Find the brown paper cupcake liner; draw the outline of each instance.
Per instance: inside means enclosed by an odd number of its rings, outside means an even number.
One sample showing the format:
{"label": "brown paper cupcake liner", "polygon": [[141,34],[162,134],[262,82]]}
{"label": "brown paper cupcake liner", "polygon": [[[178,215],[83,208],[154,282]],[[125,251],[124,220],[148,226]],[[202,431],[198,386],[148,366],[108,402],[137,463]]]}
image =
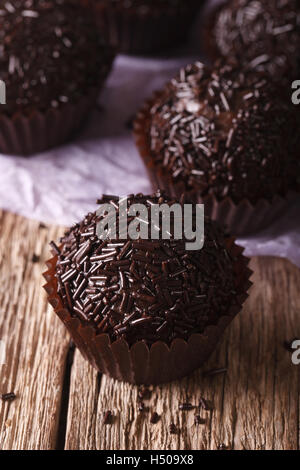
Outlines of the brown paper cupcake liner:
{"label": "brown paper cupcake liner", "polygon": [[63,105],[58,109],[51,109],[45,112],[35,111],[30,115],[26,116],[19,113],[11,117],[0,115],[0,152],[6,154],[23,155],[25,156],[44,151],[67,142],[78,131],[85,120],[89,112],[96,102],[98,93],[98,89],[92,89],[87,95],[83,97],[75,104],[67,104]]}
{"label": "brown paper cupcake liner", "polygon": [[190,27],[197,14],[203,2],[198,0],[189,1],[189,5],[185,5],[186,1],[180,4],[162,8],[159,13],[154,7],[145,13],[136,11],[137,9],[112,6],[110,1],[102,2],[96,2],[93,0],[83,0],[85,4],[89,5],[94,11],[100,29],[102,34],[109,43],[117,47],[121,52],[129,54],[147,54],[155,52],[159,52],[166,48],[178,46],[187,38]]}
{"label": "brown paper cupcake liner", "polygon": [[237,236],[249,235],[265,229],[283,214],[299,194],[298,188],[288,191],[286,195],[275,194],[271,200],[261,199],[254,205],[248,199],[243,199],[240,203],[236,204],[231,198],[227,197],[220,201],[213,195],[207,195],[203,197],[196,189],[187,190],[183,181],[174,181],[167,172],[161,165],[157,165],[151,155],[151,151],[149,147],[147,132],[149,128],[149,110],[157,99],[162,96],[162,92],[156,92],[153,98],[147,101],[142,109],[138,114],[134,123],[134,135],[137,147],[141,157],[144,162],[154,189],[158,189],[165,190],[167,195],[173,198],[179,199],[185,193],[187,200],[196,203],[200,203],[205,205],[205,214],[225,227],[232,235]]}
{"label": "brown paper cupcake liner", "polygon": [[243,256],[243,248],[237,246],[232,238],[227,240],[230,252],[236,259],[235,271],[238,280],[236,288],[237,292],[237,303],[226,316],[220,317],[217,324],[206,327],[202,334],[193,334],[188,341],[181,339],[175,339],[170,346],[161,341],[157,341],[150,348],[144,341],[140,341],[131,346],[123,339],[112,342],[107,334],[96,335],[95,330],[90,326],[85,326],[76,318],[72,317],[70,311],[64,307],[61,299],[57,291],[57,281],[55,275],[57,256],[47,262],[48,270],[44,275],[47,282],[44,287],[47,293],[49,302],[53,307],[56,313],[68,330],[75,344],[83,355],[99,372],[104,373],[118,380],[138,384],[153,385],[172,381],[184,377],[202,365],[214,350],[226,328],[242,308],[244,302],[248,296],[247,292],[251,285],[250,278],[252,272],[248,267],[249,259]]}

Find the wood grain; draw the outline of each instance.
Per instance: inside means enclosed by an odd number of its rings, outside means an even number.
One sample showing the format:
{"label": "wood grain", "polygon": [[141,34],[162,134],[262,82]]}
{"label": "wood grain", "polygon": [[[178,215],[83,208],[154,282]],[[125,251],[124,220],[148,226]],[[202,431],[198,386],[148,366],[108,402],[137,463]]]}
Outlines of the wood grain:
{"label": "wood grain", "polygon": [[[44,263],[49,256],[48,241],[57,239],[62,230],[55,226],[43,228],[37,223],[0,210],[0,337],[7,342],[7,358],[5,366],[0,366],[0,393],[14,391],[18,398],[10,403],[0,401],[0,449],[53,449],[59,447],[70,449],[162,449],[216,449],[221,445],[235,449],[299,449],[300,367],[292,365],[290,354],[282,345],[285,340],[300,336],[300,271],[287,261],[275,258],[256,258],[252,260],[254,287],[242,313],[228,329],[223,341],[204,368],[182,381],[154,388],[150,401],[144,401],[151,410],[139,414],[137,407],[137,387],[119,383],[99,374],[75,351],[73,362],[68,364],[69,337],[49,306],[42,290]],[[212,402],[214,410],[200,413],[206,424],[194,426],[194,411],[184,412],[177,408],[185,400],[197,405],[201,396]],[[203,377],[203,372],[214,367],[228,367],[228,374],[207,378]],[[113,424],[104,426],[103,413],[110,409],[114,415]],[[151,413],[155,411],[161,416],[158,424],[150,424]],[[170,434],[169,427],[173,422],[180,431],[177,435]],[[38,263],[32,262],[32,254],[40,255]]]}
{"label": "wood grain", "polygon": [[[103,376],[99,387],[96,373],[85,362],[77,351],[72,369],[70,402],[66,443],[66,449],[149,449],[158,450],[183,449],[217,449],[223,445],[231,449],[299,449],[299,414],[300,368],[292,365],[290,353],[283,348],[283,341],[300,336],[300,299],[299,295],[300,277],[299,270],[286,260],[271,258],[261,258],[252,260],[251,267],[255,272],[253,278],[255,285],[242,313],[229,328],[221,345],[205,367],[187,379],[174,383],[155,388],[148,403],[151,412],[140,414],[137,409],[137,387],[119,383]],[[205,425],[194,426],[194,411],[184,412],[178,410],[179,404],[188,401],[197,405],[201,396],[212,402],[214,406],[213,412],[201,412],[201,417],[207,421]],[[202,372],[216,367],[228,367],[228,374],[204,379]],[[103,426],[103,412],[110,409],[115,415],[113,425]],[[155,411],[162,417],[158,424],[150,424],[150,414]],[[171,435],[168,428],[172,422],[180,429],[179,435]],[[88,394],[84,395],[84,384],[88,384]]]}
{"label": "wood grain", "polygon": [[[13,391],[17,395],[17,399],[10,403],[0,401],[0,449],[53,449],[56,444],[58,421],[66,355],[69,341],[64,329],[47,304],[46,299],[41,287],[43,283],[42,273],[45,269],[45,261],[49,256],[49,240],[58,237],[59,228],[40,228],[40,223],[0,211],[0,338],[6,342],[6,365],[0,367],[0,394]],[[32,254],[40,255],[40,262],[32,263]]]}

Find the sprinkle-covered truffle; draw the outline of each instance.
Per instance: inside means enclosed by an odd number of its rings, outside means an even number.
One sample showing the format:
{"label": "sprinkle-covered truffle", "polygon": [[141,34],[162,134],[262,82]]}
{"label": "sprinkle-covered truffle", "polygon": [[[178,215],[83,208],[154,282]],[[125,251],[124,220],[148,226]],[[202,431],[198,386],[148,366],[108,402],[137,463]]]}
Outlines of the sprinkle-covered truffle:
{"label": "sprinkle-covered truffle", "polygon": [[[205,243],[202,250],[187,252],[184,240],[146,240],[116,239],[100,240],[96,234],[96,227],[100,219],[98,213],[89,213],[82,222],[69,230],[61,240],[61,246],[56,265],[57,288],[64,305],[74,317],[79,318],[83,324],[92,326],[98,334],[107,333],[113,341],[123,337],[130,345],[139,340],[144,340],[150,345],[159,340],[169,343],[176,338],[188,339],[192,334],[202,332],[207,325],[215,324],[222,315],[234,314],[239,308],[237,290],[238,276],[235,270],[235,258],[226,247],[226,237],[214,223],[206,218],[205,225]],[[159,192],[152,196],[137,195],[128,197],[128,207],[134,203],[143,203],[150,212],[151,205],[165,203],[170,205],[175,203]],[[101,199],[99,204],[111,202],[117,207],[118,198],[108,196]]]}
{"label": "sprinkle-covered truffle", "polygon": [[113,57],[112,50],[103,41],[87,9],[80,7],[78,3],[67,0],[0,0],[0,78],[5,82],[7,91],[7,104],[1,106],[1,111],[11,115],[19,111],[25,114],[37,109],[43,111],[53,108],[57,108],[66,103],[76,103],[81,97],[86,95],[90,87],[99,87],[110,69]]}
{"label": "sprinkle-covered truffle", "polygon": [[266,1],[248,0],[230,0],[217,10],[212,30],[210,31],[213,48],[217,54],[227,57],[235,57],[241,62],[248,62],[257,69],[266,71],[275,76],[289,75],[295,77],[300,70],[300,4],[298,0],[270,0]]}
{"label": "sprinkle-covered truffle", "polygon": [[221,200],[228,196],[237,204],[245,198],[255,204],[261,197],[270,200],[276,194],[285,194],[289,188],[296,186],[299,175],[299,160],[298,156],[299,142],[296,109],[286,97],[282,98],[276,87],[264,76],[241,69],[238,65],[217,63],[213,68],[197,63],[181,70],[180,75],[171,81],[152,103],[148,113],[149,117],[147,130],[151,161],[155,168],[164,170],[174,182],[183,181],[187,190],[196,190],[200,196],[212,195]]}

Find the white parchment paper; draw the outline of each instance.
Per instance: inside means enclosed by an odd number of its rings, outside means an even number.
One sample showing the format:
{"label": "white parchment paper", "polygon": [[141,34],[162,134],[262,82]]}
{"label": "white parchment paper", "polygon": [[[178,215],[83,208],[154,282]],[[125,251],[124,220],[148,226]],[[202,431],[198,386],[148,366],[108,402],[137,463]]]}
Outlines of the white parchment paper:
{"label": "white parchment paper", "polygon": [[[99,109],[94,111],[82,132],[73,143],[29,158],[13,157],[0,154],[0,207],[41,221],[65,225],[70,225],[77,221],[86,213],[96,208],[95,201],[103,193],[122,195],[137,192],[151,192],[151,187],[143,165],[137,152],[128,124],[145,99],[158,89],[177,72],[178,68],[194,60],[195,57],[183,55],[182,57],[150,59],[119,56],[115,63],[114,69],[99,99]],[[286,214],[269,229],[253,237],[241,240],[249,255],[276,255],[288,258],[300,267],[300,197]]]}

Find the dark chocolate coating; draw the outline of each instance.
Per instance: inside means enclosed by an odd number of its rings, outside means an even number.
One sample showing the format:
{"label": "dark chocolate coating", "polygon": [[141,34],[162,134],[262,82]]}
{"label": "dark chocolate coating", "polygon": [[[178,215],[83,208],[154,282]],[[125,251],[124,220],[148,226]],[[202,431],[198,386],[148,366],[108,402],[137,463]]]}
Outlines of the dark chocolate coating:
{"label": "dark chocolate coating", "polygon": [[0,107],[1,111],[9,115],[19,112],[28,115],[35,110],[47,111],[51,108],[58,108],[66,103],[76,103],[82,96],[86,96],[91,88],[100,86],[110,69],[113,58],[113,51],[103,40],[96,27],[88,9],[79,6],[79,2],[67,0],[16,0],[12,1],[0,0],[0,78],[5,82],[7,91],[7,104]]}
{"label": "dark chocolate coating", "polygon": [[202,198],[209,194],[221,200],[228,196],[237,204],[245,198],[254,204],[261,198],[271,200],[275,194],[284,195],[299,184],[299,121],[296,107],[291,104],[291,96],[282,95],[279,89],[265,76],[242,68],[236,64],[226,64],[218,63],[211,67],[197,63],[182,70],[178,77],[170,81],[150,109],[149,127],[146,131],[149,139],[150,156],[156,168],[164,170],[174,182],[183,181],[187,190],[196,190]]}
{"label": "dark chocolate coating", "polygon": [[[206,218],[205,225],[205,243],[202,250],[188,252],[185,247],[185,240],[123,240],[118,237],[112,240],[100,240],[96,235],[96,224],[99,219],[95,213],[91,213],[79,224],[70,229],[61,240],[62,245],[56,268],[56,275],[58,282],[58,292],[66,308],[85,325],[91,325],[98,334],[108,333],[112,341],[123,338],[131,345],[137,341],[144,340],[149,346],[160,339],[169,344],[176,338],[188,339],[193,333],[201,333],[207,325],[216,324],[221,316],[230,315],[238,306],[237,286],[239,281],[238,274],[235,270],[236,259],[226,248],[226,237],[216,224]],[[174,203],[159,192],[152,196],[130,196],[128,204],[144,203],[150,212],[151,204]],[[101,203],[113,201],[114,204],[119,200],[110,196],[102,198]]]}
{"label": "dark chocolate coating", "polygon": [[300,71],[300,0],[269,0],[265,1],[249,0],[230,0],[218,9],[212,22],[212,29],[208,32],[210,36],[209,40],[216,56],[234,57],[241,63],[245,62],[254,64],[255,68],[268,73],[280,80],[287,77],[296,78]]}

